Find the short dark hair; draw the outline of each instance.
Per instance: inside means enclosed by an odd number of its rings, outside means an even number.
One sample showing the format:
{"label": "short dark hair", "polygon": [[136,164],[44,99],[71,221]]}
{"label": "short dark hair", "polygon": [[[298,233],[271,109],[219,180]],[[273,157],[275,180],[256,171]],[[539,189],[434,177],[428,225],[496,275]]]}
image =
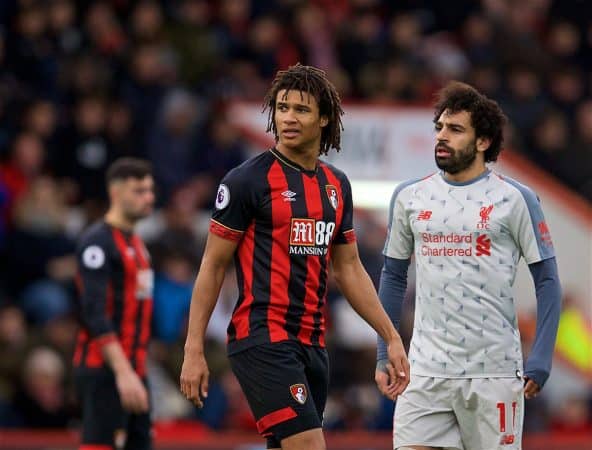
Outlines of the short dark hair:
{"label": "short dark hair", "polygon": [[443,112],[447,110],[452,113],[457,113],[463,111],[470,112],[471,124],[475,130],[476,138],[486,138],[491,139],[491,144],[484,154],[485,162],[493,162],[497,160],[498,156],[502,149],[503,137],[503,128],[507,120],[507,118],[496,101],[489,98],[471,86],[467,84],[455,81],[448,84],[436,94],[436,101],[433,122],[436,123]]}
{"label": "short dark hair", "polygon": [[106,184],[109,185],[113,182],[125,180],[129,178],[141,179],[152,175],[152,164],[148,161],[143,159],[130,157],[122,157],[115,160],[108,168],[106,174]]}
{"label": "short dark hair", "polygon": [[285,70],[279,71],[264,99],[263,110],[268,110],[268,123],[266,131],[273,131],[277,143],[278,134],[274,119],[276,98],[279,91],[284,90],[296,90],[308,93],[314,97],[318,103],[320,116],[327,116],[328,123],[322,130],[320,148],[320,154],[327,154],[330,149],[334,148],[338,151],[340,150],[341,132],[343,128],[341,117],[343,113],[340,97],[335,87],[329,80],[324,71],[315,67],[302,65],[298,63]]}

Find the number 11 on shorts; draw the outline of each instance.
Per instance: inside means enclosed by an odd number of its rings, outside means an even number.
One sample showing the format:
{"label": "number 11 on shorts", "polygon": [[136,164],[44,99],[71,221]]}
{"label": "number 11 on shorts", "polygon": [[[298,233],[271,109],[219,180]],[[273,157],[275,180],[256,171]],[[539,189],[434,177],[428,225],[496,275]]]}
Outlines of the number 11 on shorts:
{"label": "number 11 on shorts", "polygon": [[[511,432],[508,434],[503,434],[501,440],[500,444],[513,444],[515,437],[514,433],[515,429],[516,413],[517,402],[513,401],[511,404],[512,413]],[[506,416],[507,418],[506,409],[506,403],[502,402],[498,402],[496,406],[499,412],[499,429],[500,433],[506,433],[506,423],[507,425]]]}

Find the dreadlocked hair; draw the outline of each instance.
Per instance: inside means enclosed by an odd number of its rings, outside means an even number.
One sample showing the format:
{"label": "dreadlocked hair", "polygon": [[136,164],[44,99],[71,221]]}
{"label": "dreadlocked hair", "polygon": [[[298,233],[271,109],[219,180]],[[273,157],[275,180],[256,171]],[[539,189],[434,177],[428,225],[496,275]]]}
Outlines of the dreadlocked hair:
{"label": "dreadlocked hair", "polygon": [[289,91],[294,90],[308,93],[314,97],[318,103],[320,116],[327,116],[328,124],[322,128],[320,147],[320,154],[327,154],[332,147],[339,151],[341,147],[340,143],[343,127],[341,117],[343,113],[340,96],[334,86],[328,79],[324,71],[311,66],[307,66],[297,63],[286,70],[278,71],[264,100],[263,111],[268,110],[268,122],[266,132],[273,132],[277,143],[279,138],[276,125],[274,120],[276,107],[276,99],[278,92],[285,89],[287,95]]}

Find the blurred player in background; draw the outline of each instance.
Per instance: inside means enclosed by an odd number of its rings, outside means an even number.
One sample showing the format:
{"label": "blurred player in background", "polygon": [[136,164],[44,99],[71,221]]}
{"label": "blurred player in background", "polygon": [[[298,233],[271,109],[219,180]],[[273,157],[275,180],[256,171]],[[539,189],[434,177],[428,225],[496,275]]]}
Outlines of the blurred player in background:
{"label": "blurred player in background", "polygon": [[[560,287],[552,241],[536,194],[527,187],[487,168],[486,163],[496,161],[501,148],[505,116],[497,104],[469,86],[461,83],[452,83],[439,92],[434,118],[436,134],[435,159],[440,171],[428,177],[403,183],[396,188],[391,201],[388,234],[384,251],[385,261],[379,290],[381,302],[398,327],[411,255],[416,261],[416,306],[413,335],[409,350],[412,378],[407,390],[397,401],[394,422],[394,444],[397,449],[429,449],[436,448],[478,450],[521,449],[524,395],[527,399],[537,396],[549,376],[560,311]],[[524,257],[534,279],[537,301],[536,338],[523,374],[523,361],[512,287],[520,257]],[[384,342],[379,338],[376,378],[379,389],[388,396],[388,375],[384,368],[387,362]]]}
{"label": "blurred player in background", "polygon": [[79,238],[78,251],[81,325],[74,357],[75,375],[83,416],[82,444],[79,450],[105,450],[117,448],[144,450],[152,448],[150,433],[149,401],[146,385],[146,355],[152,312],[152,295],[153,279],[149,256],[143,242],[134,232],[134,225],[152,212],[155,196],[151,165],[147,162],[133,158],[121,158],[113,163],[108,170],[106,176],[110,207],[103,220],[93,225]]}
{"label": "blurred player in background", "polygon": [[266,438],[268,448],[320,450],[325,448],[322,423],[328,387],[328,359],[325,347],[325,320],[323,312],[327,288],[328,268],[331,261],[337,283],[353,307],[386,340],[385,355],[393,382],[387,387],[392,395],[398,395],[408,384],[408,364],[401,340],[381,306],[374,287],[359,259],[352,221],[353,208],[350,183],[344,173],[318,159],[332,148],[339,150],[342,112],[339,95],[322,70],[298,64],[278,73],[265,99],[265,106],[269,111],[268,131],[274,132],[277,146],[247,161],[227,174],[218,189],[207,245],[193,293],[181,380],[181,391],[200,407],[208,392],[208,369],[204,354],[204,334],[230,260],[234,257],[240,293],[228,330],[228,352],[232,368],[248,400],[257,422],[258,431]]}

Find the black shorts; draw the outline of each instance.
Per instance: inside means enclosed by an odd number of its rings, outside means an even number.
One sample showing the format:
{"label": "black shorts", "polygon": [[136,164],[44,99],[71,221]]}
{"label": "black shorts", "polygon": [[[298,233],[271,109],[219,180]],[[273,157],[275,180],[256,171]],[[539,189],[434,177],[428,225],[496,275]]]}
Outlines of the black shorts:
{"label": "black shorts", "polygon": [[322,348],[304,345],[296,341],[284,341],[279,343],[258,345],[229,356],[232,369],[240,384],[256,420],[259,433],[267,439],[267,448],[280,448],[282,439],[307,430],[322,427],[323,413],[327,397],[329,373],[327,351]]}
{"label": "black shorts", "polygon": [[[117,389],[114,375],[112,371],[107,369],[84,369],[75,369],[75,381],[82,414],[82,445],[103,445],[116,448],[116,435],[121,436],[118,440],[125,439],[124,450],[152,450],[151,433],[151,423],[149,413],[135,414],[129,413],[123,410]],[[118,441],[117,445],[122,445]]]}

